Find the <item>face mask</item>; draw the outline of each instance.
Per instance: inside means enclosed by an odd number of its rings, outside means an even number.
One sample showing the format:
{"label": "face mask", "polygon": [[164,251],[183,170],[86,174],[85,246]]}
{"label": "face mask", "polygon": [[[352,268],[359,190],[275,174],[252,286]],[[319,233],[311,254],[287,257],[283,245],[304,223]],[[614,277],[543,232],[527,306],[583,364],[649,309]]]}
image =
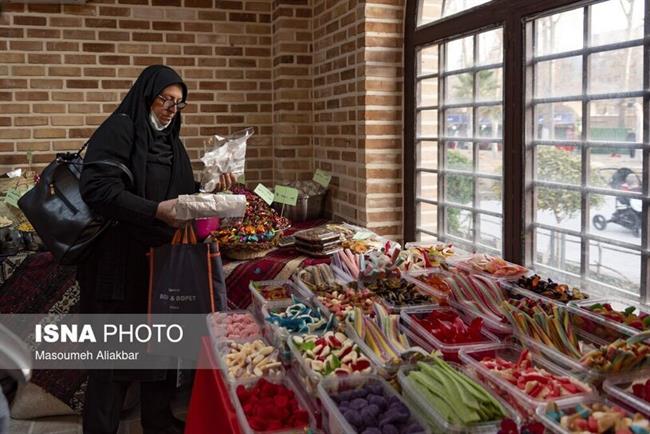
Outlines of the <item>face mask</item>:
{"label": "face mask", "polygon": [[169,126],[173,119],[171,120],[166,124],[161,124],[159,120],[155,114],[153,110],[151,110],[150,113],[150,122],[154,129],[158,131],[162,131],[164,129],[168,126]]}

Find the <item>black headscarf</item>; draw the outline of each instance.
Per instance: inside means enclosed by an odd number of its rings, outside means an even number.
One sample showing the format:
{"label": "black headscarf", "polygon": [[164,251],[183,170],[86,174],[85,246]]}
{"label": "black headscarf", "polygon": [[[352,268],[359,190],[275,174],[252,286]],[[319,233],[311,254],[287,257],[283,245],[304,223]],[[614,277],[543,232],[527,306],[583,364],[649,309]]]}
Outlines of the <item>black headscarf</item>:
{"label": "black headscarf", "polygon": [[[134,123],[135,136],[132,157],[132,162],[137,172],[146,173],[146,164],[147,154],[154,140],[154,134],[150,125],[149,117],[151,106],[155,99],[166,87],[176,84],[182,88],[183,100],[187,99],[188,92],[187,87],[180,76],[172,68],[162,65],[153,65],[144,69],[118,107],[114,113],[128,115]],[[194,193],[196,189],[193,177],[191,163],[180,139],[181,113],[177,112],[169,126],[163,130],[169,137],[173,151],[172,180],[169,191],[170,197],[175,197],[181,194],[189,194]],[[136,193],[144,197],[146,179],[139,177],[136,181]]]}

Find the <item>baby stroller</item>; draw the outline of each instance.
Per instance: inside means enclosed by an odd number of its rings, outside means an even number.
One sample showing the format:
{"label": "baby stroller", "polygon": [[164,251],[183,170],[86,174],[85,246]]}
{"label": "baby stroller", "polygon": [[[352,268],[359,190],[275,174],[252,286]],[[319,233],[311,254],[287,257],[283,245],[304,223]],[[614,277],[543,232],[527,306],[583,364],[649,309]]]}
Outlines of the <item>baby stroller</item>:
{"label": "baby stroller", "polygon": [[[599,230],[604,230],[608,223],[614,223],[622,226],[634,232],[635,236],[640,236],[642,216],[641,201],[627,197],[617,196],[616,201],[615,210],[608,221],[602,214],[593,215],[592,222],[595,228]],[[608,185],[612,189],[635,192],[636,191],[641,191],[641,179],[635,172],[628,168],[620,168],[616,169]]]}

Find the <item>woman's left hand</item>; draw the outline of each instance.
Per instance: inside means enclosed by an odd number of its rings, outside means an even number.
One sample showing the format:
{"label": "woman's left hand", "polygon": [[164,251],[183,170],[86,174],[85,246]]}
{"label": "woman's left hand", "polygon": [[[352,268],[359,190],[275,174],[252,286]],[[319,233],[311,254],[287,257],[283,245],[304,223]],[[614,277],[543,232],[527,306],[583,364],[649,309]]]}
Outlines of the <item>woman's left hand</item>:
{"label": "woman's left hand", "polygon": [[231,187],[237,182],[236,179],[235,175],[231,173],[226,173],[228,174],[222,174],[220,177],[220,181],[217,185],[215,189],[215,192],[230,190]]}

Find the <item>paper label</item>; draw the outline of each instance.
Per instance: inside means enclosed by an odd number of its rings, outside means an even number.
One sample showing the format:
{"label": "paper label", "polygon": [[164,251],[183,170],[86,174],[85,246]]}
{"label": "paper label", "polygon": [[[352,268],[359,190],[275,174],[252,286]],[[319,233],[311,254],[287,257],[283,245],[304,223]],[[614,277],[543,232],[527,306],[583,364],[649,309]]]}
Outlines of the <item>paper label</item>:
{"label": "paper label", "polygon": [[236,180],[238,182],[236,183],[245,184],[245,174],[240,175]]}
{"label": "paper label", "polygon": [[329,173],[320,169],[317,169],[313,177],[313,181],[314,181],[319,184],[325,188],[327,188],[331,181],[332,175]]}
{"label": "paper label", "polygon": [[373,232],[367,231],[359,231],[361,232],[356,232],[353,237],[353,240],[365,240],[371,238],[375,235]]}
{"label": "paper label", "polygon": [[260,183],[261,184],[258,184],[254,191],[254,193],[258,195],[261,198],[269,205],[273,204],[274,198],[274,193],[267,188],[267,187]]}
{"label": "paper label", "polygon": [[294,188],[290,187],[282,186],[275,186],[275,190],[274,201],[278,203],[281,203],[286,205],[295,206],[297,203],[298,194],[298,190]]}
{"label": "paper label", "polygon": [[22,187],[20,188],[11,188],[7,190],[5,198],[5,203],[14,207],[18,208],[18,200],[32,187]]}

